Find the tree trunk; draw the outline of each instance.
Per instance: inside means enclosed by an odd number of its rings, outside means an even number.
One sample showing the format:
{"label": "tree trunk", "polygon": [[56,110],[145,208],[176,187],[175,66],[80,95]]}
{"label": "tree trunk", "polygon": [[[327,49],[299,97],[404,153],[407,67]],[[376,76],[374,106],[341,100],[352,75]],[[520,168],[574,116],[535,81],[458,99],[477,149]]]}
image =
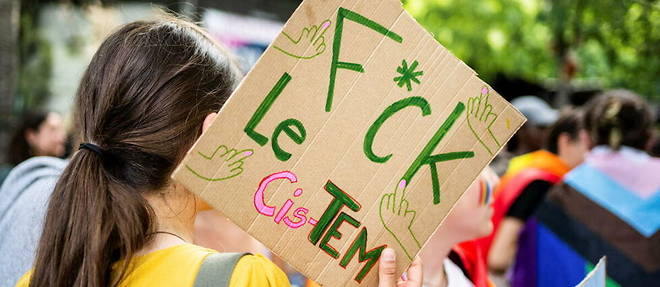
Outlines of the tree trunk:
{"label": "tree trunk", "polygon": [[17,53],[20,9],[20,0],[0,0],[0,163],[7,163],[6,152],[8,149],[9,138],[14,127],[15,123],[13,108],[13,100],[18,72],[18,57]]}

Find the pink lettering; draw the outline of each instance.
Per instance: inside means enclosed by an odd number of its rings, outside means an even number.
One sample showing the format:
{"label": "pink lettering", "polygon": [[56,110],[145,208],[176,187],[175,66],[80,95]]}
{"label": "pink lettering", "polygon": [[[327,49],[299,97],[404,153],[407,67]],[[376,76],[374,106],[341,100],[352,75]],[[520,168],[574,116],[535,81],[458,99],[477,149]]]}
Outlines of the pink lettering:
{"label": "pink lettering", "polygon": [[[312,218],[307,218],[308,209],[303,207],[296,208],[293,212],[293,220],[287,215],[293,207],[294,203],[293,199],[287,199],[279,210],[276,212],[277,207],[266,204],[265,199],[265,190],[271,182],[281,179],[288,179],[290,183],[296,183],[298,179],[295,174],[289,171],[284,171],[280,172],[274,173],[264,178],[259,185],[253,197],[253,202],[256,210],[260,214],[273,217],[274,222],[278,224],[283,221],[289,228],[297,229],[307,223],[315,226],[318,221]],[[303,193],[303,189],[299,188],[296,188],[293,193],[293,197],[300,197]]]}
{"label": "pink lettering", "polygon": [[306,214],[309,210],[303,207],[298,207],[294,212],[294,217],[298,219],[297,221],[291,221],[288,216],[284,218],[284,220],[285,224],[291,228],[295,229],[300,227],[306,223],[307,221]]}
{"label": "pink lettering", "polygon": [[285,203],[278,213],[275,217],[274,220],[276,223],[280,223],[282,219],[290,209],[294,202],[289,199],[287,199]]}
{"label": "pink lettering", "polygon": [[276,173],[272,174],[263,179],[254,195],[254,205],[257,211],[261,214],[269,216],[273,216],[275,211],[275,207],[267,205],[265,202],[264,194],[265,190],[269,184],[273,181],[280,179],[288,179],[292,183],[297,182],[297,178],[292,172],[286,171]]}

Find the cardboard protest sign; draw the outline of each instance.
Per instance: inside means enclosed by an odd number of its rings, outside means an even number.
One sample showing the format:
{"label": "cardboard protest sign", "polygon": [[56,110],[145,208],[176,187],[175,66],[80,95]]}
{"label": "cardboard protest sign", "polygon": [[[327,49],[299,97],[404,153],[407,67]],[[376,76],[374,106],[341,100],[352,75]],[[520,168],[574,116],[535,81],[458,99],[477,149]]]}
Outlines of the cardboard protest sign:
{"label": "cardboard protest sign", "polygon": [[305,275],[324,285],[372,285],[377,279],[377,261],[386,246],[394,248],[398,255],[398,271],[403,272],[461,195],[524,121],[524,117],[477,76],[472,70],[443,47],[403,10],[398,0],[325,1],[305,0],[224,106],[208,131],[203,134],[174,173],[173,178],[205,200]]}

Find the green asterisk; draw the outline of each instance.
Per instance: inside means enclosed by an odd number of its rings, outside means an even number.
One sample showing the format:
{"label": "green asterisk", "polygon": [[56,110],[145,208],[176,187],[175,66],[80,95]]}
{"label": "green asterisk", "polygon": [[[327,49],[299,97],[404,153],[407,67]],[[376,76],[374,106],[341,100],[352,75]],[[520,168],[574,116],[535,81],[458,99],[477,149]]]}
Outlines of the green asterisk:
{"label": "green asterisk", "polygon": [[404,58],[401,66],[397,67],[397,72],[402,76],[395,77],[394,80],[399,87],[403,87],[404,83],[407,87],[407,90],[410,91],[412,90],[412,85],[411,81],[412,81],[418,84],[420,83],[418,77],[423,75],[423,71],[414,71],[418,64],[418,61],[415,60],[409,68],[408,64]]}

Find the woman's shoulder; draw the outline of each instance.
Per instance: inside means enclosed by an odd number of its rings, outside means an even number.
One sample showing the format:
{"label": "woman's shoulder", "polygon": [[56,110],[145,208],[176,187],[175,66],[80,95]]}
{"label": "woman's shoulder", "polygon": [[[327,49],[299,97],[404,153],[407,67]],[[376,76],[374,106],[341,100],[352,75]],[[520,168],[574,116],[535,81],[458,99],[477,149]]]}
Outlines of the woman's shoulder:
{"label": "woman's shoulder", "polygon": [[231,287],[238,286],[291,286],[286,275],[281,269],[270,260],[261,254],[249,254],[242,257],[237,263],[233,271],[229,286]]}
{"label": "woman's shoulder", "polygon": [[[283,271],[270,260],[263,255],[259,254],[246,254],[238,260],[233,268],[229,286],[289,286],[290,284],[286,275]],[[158,254],[158,251],[152,253],[149,261],[154,262],[161,262],[165,260],[174,264],[172,267],[185,265],[192,266],[196,266],[194,276],[196,277],[201,266],[209,255],[218,253],[217,251],[199,246],[190,244],[186,244],[167,249]]]}
{"label": "woman's shoulder", "polygon": [[217,251],[192,244],[181,244],[153,251],[152,251],[143,255],[136,256],[131,260],[131,264],[134,267],[151,267],[160,266],[168,262],[174,264],[174,265],[195,263],[200,264],[208,255],[217,253]]}
{"label": "woman's shoulder", "polygon": [[[209,255],[217,252],[213,250],[190,244],[181,244],[158,250],[153,251],[143,255],[135,256],[130,260],[126,275],[121,281],[120,286],[193,286],[198,271],[205,258]],[[114,264],[113,269],[113,276],[119,276],[123,267],[123,260]]]}
{"label": "woman's shoulder", "polygon": [[[218,251],[193,244],[181,244],[168,248],[160,250],[170,256],[184,256],[202,259],[211,254],[218,253]],[[153,253],[159,252],[158,250]]]}

